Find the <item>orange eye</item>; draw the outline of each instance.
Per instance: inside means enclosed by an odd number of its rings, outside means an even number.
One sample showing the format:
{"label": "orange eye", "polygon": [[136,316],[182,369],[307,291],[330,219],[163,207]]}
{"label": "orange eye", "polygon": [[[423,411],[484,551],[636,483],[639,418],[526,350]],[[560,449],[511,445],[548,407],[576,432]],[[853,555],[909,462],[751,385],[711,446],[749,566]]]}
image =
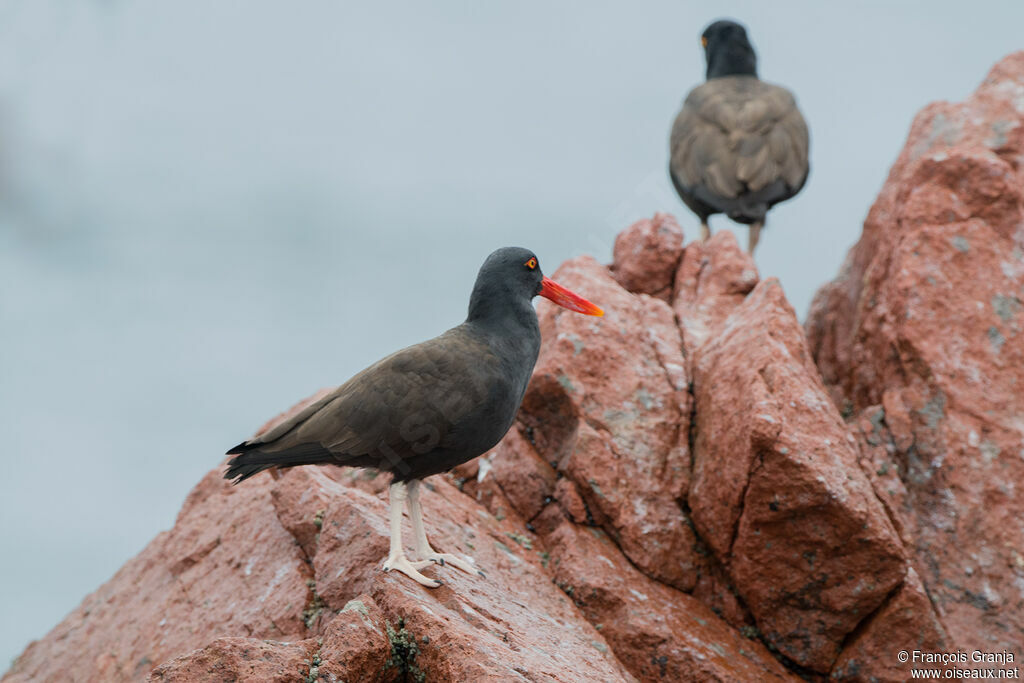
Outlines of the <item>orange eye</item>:
{"label": "orange eye", "polygon": [[530,258],[524,265],[531,270],[535,270],[537,267],[537,258]]}
{"label": "orange eye", "polygon": [[703,36],[702,35],[701,40],[702,47],[706,48],[708,44],[708,40],[707,37]]}

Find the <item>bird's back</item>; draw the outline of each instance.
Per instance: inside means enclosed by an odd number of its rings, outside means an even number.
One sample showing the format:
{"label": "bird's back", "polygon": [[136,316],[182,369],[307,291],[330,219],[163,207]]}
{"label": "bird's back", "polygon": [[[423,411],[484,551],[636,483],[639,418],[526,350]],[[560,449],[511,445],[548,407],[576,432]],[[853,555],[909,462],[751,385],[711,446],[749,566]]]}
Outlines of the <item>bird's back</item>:
{"label": "bird's back", "polygon": [[739,222],[752,222],[764,219],[764,214],[771,205],[791,197],[801,189],[807,177],[809,137],[806,124],[791,93],[782,87],[762,82],[754,75],[714,77],[690,92],[672,127],[670,171],[675,186],[686,203],[703,218],[712,213],[725,213]]}

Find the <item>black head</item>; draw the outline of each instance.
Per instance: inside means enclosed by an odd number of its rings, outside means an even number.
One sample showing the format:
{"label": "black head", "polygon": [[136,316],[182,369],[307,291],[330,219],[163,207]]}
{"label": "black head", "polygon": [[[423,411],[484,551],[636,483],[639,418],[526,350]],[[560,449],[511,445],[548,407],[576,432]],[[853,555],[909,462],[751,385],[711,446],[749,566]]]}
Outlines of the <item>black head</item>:
{"label": "black head", "polygon": [[566,308],[591,315],[602,315],[601,309],[543,276],[538,259],[532,251],[517,247],[505,247],[497,250],[490,254],[479,270],[470,301],[468,320],[476,320],[520,314],[527,309],[532,313],[531,299],[539,294]]}
{"label": "black head", "polygon": [[756,55],[747,35],[746,30],[741,24],[728,20],[719,20],[709,25],[702,34],[701,43],[704,48],[707,64],[706,78],[710,79],[729,75],[749,75],[756,76]]}

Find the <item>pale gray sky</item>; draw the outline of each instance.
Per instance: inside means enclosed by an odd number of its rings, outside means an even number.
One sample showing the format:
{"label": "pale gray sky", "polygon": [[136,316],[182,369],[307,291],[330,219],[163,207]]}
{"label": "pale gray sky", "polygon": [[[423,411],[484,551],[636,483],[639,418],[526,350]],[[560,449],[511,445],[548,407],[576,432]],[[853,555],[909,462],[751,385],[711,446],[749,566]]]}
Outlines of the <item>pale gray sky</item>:
{"label": "pale gray sky", "polygon": [[511,244],[532,248],[549,274],[565,258],[588,252],[608,261],[613,236],[630,221],[662,209],[676,213],[688,237],[696,235],[696,221],[674,195],[666,176],[668,128],[687,90],[703,78],[700,30],[714,18],[731,17],[746,23],[759,54],[761,78],[792,88],[811,128],[812,172],[803,194],[772,211],[757,259],[762,275],[777,275],[801,316],[817,287],[835,274],[904,139],[913,114],[931,100],[965,98],[1000,57],[1023,46],[1024,2],[809,2],[485,3],[201,2],[0,0],[0,423],[4,446],[0,455],[0,669],[33,638],[41,636],[172,520],[191,485],[266,418],[322,386],[336,384],[387,352],[438,333],[462,319],[475,271],[491,249]]}

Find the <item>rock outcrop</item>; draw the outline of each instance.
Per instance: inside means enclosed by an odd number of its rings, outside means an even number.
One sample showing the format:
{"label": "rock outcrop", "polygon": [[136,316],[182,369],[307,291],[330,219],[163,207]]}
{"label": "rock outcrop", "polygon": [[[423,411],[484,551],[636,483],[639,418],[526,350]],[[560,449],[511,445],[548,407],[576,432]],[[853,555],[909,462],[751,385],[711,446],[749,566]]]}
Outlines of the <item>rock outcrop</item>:
{"label": "rock outcrop", "polygon": [[[863,236],[850,252],[838,279],[818,292],[807,322],[807,336],[827,388],[855,428],[862,466],[908,547],[917,576],[901,602],[934,607],[935,617],[926,620],[933,641],[945,630],[949,647],[990,651],[1018,650],[1024,640],[1024,445],[1024,311],[1024,51],[1000,61],[969,100],[959,104],[937,103],[925,108],[914,121],[909,137],[864,225]],[[877,626],[886,634],[892,625]]]}
{"label": "rock outcrop", "polygon": [[697,420],[693,477],[689,500],[696,528],[728,570],[766,639],[789,658],[815,671],[828,672],[846,637],[903,582],[905,556],[896,533],[865,475],[857,468],[857,450],[818,377],[800,327],[776,280],[761,281],[693,357]]}
{"label": "rock outcrop", "polygon": [[446,475],[427,479],[423,499],[428,532],[437,549],[473,558],[486,577],[439,566],[425,571],[446,581],[433,591],[379,569],[388,547],[386,479],[367,472],[312,467],[264,474],[233,488],[215,467],[189,495],[176,522],[13,665],[4,681],[440,680],[445,681],[617,681],[906,680],[910,667],[897,661],[897,650],[1004,649],[1018,652],[1024,629],[1024,505],[1015,488],[1024,478],[1024,410],[1020,393],[1024,282],[1024,53],[1004,60],[967,104],[931,106],[921,115],[839,278],[819,293],[804,333],[777,280],[763,279],[728,231],[687,247],[673,217],[661,213],[620,234],[610,267],[583,256],[564,263],[553,276],[606,308],[604,319],[578,316],[541,301],[537,306],[544,344],[517,422],[494,450]]}

